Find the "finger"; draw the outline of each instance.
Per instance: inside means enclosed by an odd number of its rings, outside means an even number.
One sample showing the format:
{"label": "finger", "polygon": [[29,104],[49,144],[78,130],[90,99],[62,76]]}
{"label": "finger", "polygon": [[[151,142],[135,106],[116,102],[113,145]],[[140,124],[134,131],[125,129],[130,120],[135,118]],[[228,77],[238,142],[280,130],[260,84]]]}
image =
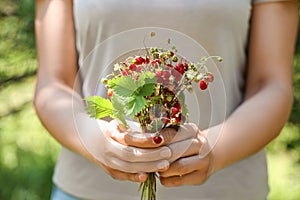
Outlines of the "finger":
{"label": "finger", "polygon": [[127,162],[123,160],[113,157],[112,157],[109,162],[108,164],[109,166],[110,167],[117,170],[130,173],[147,172],[155,172],[167,170],[169,166],[169,162],[166,160],[150,162],[136,162],[130,163],[132,162]]}
{"label": "finger", "polygon": [[121,144],[126,145],[124,138],[125,133],[121,131],[118,127],[118,125],[114,120],[112,121],[111,121],[109,125],[109,129],[106,132],[106,136],[111,138],[113,139]]}
{"label": "finger", "polygon": [[172,157],[169,160],[171,163],[181,157],[185,157],[195,155],[199,155],[203,146],[206,141],[206,140],[202,138],[205,137],[199,134],[198,133],[197,137],[174,143],[173,143],[167,146],[170,148],[170,149],[172,153]]}
{"label": "finger", "polygon": [[140,132],[128,132],[130,133],[124,135],[124,139],[126,144],[133,146],[145,148],[153,148],[164,145],[184,140],[195,137],[199,131],[198,127],[195,124],[189,123],[181,126],[177,132],[174,128],[167,128],[163,129],[159,132],[161,137],[163,138],[163,142],[161,144],[157,144],[153,142],[153,137],[156,135],[153,133],[145,133],[141,134]]}
{"label": "finger", "polygon": [[138,173],[128,173],[124,172],[114,169],[111,168],[107,166],[103,166],[105,167],[105,171],[113,178],[119,180],[128,180],[134,182],[145,182],[147,180],[148,176],[147,174],[142,172]]}
{"label": "finger", "polygon": [[182,158],[178,160],[171,164],[169,168],[165,171],[160,173],[160,176],[164,177],[181,176],[188,174],[195,171],[202,171],[206,172],[208,168],[209,164],[209,159],[203,158],[205,159],[200,159],[197,154],[196,156],[185,157],[187,158]]}
{"label": "finger", "polygon": [[153,138],[155,135],[154,133],[150,133],[132,132],[127,132],[124,136],[125,143],[130,146],[132,146],[144,148],[155,148],[160,146],[163,144],[157,144],[153,142]]}
{"label": "finger", "polygon": [[160,177],[160,180],[161,184],[167,187],[173,187],[185,185],[198,185],[204,183],[207,178],[206,174],[201,172],[202,171],[194,171],[194,172],[187,174],[183,176],[179,176],[167,177]]}
{"label": "finger", "polygon": [[180,126],[178,131],[175,134],[169,131],[175,131],[175,129],[169,129],[171,130],[165,129],[163,129],[160,133],[164,136],[165,140],[165,143],[163,144],[169,144],[184,140],[191,138],[193,138],[200,132],[198,127],[195,124],[191,123],[187,123],[185,124]]}
{"label": "finger", "polygon": [[167,147],[159,147],[155,149],[145,149],[129,146],[125,146],[113,140],[109,142],[107,147],[105,148],[107,156],[111,156],[116,157],[125,161],[132,162],[149,162],[163,160],[168,159],[170,158],[172,154],[171,150]]}

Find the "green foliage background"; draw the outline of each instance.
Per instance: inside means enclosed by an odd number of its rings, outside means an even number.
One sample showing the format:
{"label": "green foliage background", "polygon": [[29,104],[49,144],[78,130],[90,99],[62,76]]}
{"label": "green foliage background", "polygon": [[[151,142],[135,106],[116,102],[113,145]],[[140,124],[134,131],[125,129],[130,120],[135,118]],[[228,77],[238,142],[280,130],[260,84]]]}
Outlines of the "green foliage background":
{"label": "green foliage background", "polygon": [[[49,198],[52,185],[51,178],[55,161],[59,150],[59,146],[49,135],[42,126],[35,114],[32,105],[32,101],[34,89],[36,68],[37,68],[35,43],[34,36],[34,0],[0,0],[0,120],[0,200],[20,200],[24,199],[37,200],[44,200]],[[289,121],[283,130],[281,135],[267,147],[268,158],[270,174],[270,191],[269,200],[295,200],[300,199],[300,39],[298,38],[294,67],[294,103],[292,113]]]}

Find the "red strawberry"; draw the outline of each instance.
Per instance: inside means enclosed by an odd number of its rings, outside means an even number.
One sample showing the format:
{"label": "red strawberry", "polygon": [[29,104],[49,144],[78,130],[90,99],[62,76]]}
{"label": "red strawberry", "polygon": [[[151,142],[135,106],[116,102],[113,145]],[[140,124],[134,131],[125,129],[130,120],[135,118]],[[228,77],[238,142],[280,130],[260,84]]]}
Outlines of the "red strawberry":
{"label": "red strawberry", "polygon": [[201,80],[199,85],[201,90],[203,90],[207,89],[208,85],[207,84],[204,80]]}
{"label": "red strawberry", "polygon": [[135,71],[137,68],[135,64],[131,64],[129,67],[130,70]]}
{"label": "red strawberry", "polygon": [[113,94],[113,90],[112,89],[108,89],[107,94],[110,98]]}
{"label": "red strawberry", "polygon": [[151,61],[150,60],[147,56],[144,62],[146,63],[144,64],[147,64]]}
{"label": "red strawberry", "polygon": [[161,136],[157,135],[152,138],[154,143],[156,144],[160,144],[163,140]]}
{"label": "red strawberry", "polygon": [[152,63],[151,61],[152,65],[158,64],[158,65],[162,62],[158,59],[153,60]]}
{"label": "red strawberry", "polygon": [[205,81],[208,82],[213,82],[214,80],[214,75],[212,73],[208,72],[205,77]]}
{"label": "red strawberry", "polygon": [[137,65],[139,65],[143,64],[144,61],[145,63],[144,57],[143,59],[140,55],[139,57],[136,57],[135,60]]}
{"label": "red strawberry", "polygon": [[126,69],[122,71],[122,75],[125,76],[129,75],[129,73],[128,69]]}
{"label": "red strawberry", "polygon": [[171,111],[172,115],[176,115],[179,111],[180,110],[176,107],[172,107]]}
{"label": "red strawberry", "polygon": [[185,70],[185,66],[181,63],[177,64],[175,68],[180,74],[184,74]]}

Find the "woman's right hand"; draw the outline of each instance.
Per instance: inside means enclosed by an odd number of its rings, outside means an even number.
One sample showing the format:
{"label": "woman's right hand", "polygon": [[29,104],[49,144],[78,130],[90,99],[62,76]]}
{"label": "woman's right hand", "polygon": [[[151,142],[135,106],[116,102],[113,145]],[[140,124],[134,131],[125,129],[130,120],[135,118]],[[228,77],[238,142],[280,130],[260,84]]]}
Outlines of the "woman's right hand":
{"label": "woman's right hand", "polygon": [[128,180],[138,182],[142,182],[146,180],[147,176],[146,172],[161,172],[167,170],[169,166],[168,160],[171,156],[171,150],[166,146],[153,149],[147,149],[130,146],[120,143],[113,139],[113,137],[124,137],[126,134],[121,133],[117,127],[117,123],[114,121],[109,122],[102,120],[94,120],[90,118],[85,114],[76,114],[77,132],[83,146],[89,154],[86,156],[99,165],[110,175],[115,179],[124,180]]}

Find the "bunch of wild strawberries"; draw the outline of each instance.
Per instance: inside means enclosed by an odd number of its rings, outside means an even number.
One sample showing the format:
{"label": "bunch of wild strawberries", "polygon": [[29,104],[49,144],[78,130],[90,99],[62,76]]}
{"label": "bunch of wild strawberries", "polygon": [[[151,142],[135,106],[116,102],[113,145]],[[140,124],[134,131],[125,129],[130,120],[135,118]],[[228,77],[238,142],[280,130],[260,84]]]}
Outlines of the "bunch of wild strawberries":
{"label": "bunch of wild strawberries", "polygon": [[[177,127],[182,123],[186,121],[188,115],[184,101],[183,91],[186,90],[190,92],[193,92],[192,82],[199,82],[199,86],[201,90],[207,89],[209,83],[214,80],[213,74],[207,71],[205,67],[206,57],[202,58],[201,62],[196,64],[190,63],[185,59],[176,55],[175,56],[176,48],[174,51],[158,49],[159,48],[146,48],[143,56],[128,57],[125,61],[114,65],[114,70],[113,77],[120,76],[128,76],[137,81],[141,72],[152,72],[157,79],[157,83],[155,85],[155,89],[151,96],[144,97],[147,99],[147,105],[143,110],[135,115],[135,117],[139,122],[144,131],[151,131],[155,132],[154,123],[161,123],[160,128],[168,127],[170,126]],[[108,96],[112,96],[113,92],[108,85],[105,86],[108,88]],[[103,79],[103,84],[107,83],[107,79]],[[153,142],[160,142],[159,136],[157,140]]]}

